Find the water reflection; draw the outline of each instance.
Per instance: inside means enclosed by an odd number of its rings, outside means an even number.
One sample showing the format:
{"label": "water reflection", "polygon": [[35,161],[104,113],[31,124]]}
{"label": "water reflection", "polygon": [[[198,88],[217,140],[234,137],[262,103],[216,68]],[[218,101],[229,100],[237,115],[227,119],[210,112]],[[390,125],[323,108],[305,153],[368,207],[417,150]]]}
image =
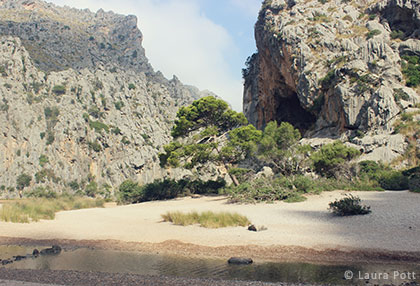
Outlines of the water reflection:
{"label": "water reflection", "polygon": [[[301,283],[310,283],[350,285],[366,285],[367,281],[363,279],[358,279],[359,274],[379,272],[392,274],[396,270],[403,272],[414,272],[420,274],[420,265],[392,265],[374,264],[341,266],[331,266],[302,263],[255,263],[251,265],[228,265],[226,260],[189,258],[177,256],[154,255],[131,252],[83,249],[77,249],[70,251],[63,251],[60,255],[42,256],[35,258],[30,258],[2,267],[22,269],[65,270],[94,271],[116,273],[131,273],[145,275],[158,275],[197,278],[211,278],[231,280]],[[24,255],[32,252],[33,248],[10,246],[0,246],[0,259],[10,258],[17,255]],[[416,280],[399,279],[385,280],[370,280],[369,282],[380,285],[387,284],[394,284],[399,285],[404,282],[420,282],[419,276]],[[344,273],[349,270],[355,275],[353,280],[344,280]]]}

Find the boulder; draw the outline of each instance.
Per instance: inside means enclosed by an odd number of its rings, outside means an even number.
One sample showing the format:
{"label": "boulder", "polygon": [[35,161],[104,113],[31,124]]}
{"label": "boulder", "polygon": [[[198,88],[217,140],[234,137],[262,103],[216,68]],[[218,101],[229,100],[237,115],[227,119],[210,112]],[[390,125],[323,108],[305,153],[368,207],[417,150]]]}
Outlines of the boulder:
{"label": "boulder", "polygon": [[246,265],[254,263],[252,262],[254,261],[250,258],[231,257],[228,261],[229,264],[242,265]]}

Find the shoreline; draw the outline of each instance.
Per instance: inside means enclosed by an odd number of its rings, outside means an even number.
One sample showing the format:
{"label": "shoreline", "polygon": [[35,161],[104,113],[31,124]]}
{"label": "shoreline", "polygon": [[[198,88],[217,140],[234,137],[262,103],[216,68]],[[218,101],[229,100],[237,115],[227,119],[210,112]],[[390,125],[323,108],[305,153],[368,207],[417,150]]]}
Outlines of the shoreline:
{"label": "shoreline", "polygon": [[170,240],[158,243],[136,242],[130,242],[114,240],[82,240],[60,239],[36,239],[9,237],[0,237],[0,245],[9,246],[16,245],[20,246],[45,247],[49,247],[53,245],[59,245],[65,250],[72,250],[80,248],[87,248],[95,250],[132,251],[148,254],[191,257],[200,258],[227,259],[226,261],[231,257],[248,257],[259,263],[269,262],[286,263],[307,263],[321,265],[349,265],[359,263],[400,264],[413,264],[420,265],[420,252],[391,251],[380,249],[358,249],[342,247],[318,249],[310,248],[299,246],[290,246],[274,245],[270,246],[248,245],[209,246],[180,242],[182,241]]}
{"label": "shoreline", "polygon": [[[227,198],[222,196],[215,197],[181,198],[165,201],[146,202],[142,204],[58,212],[55,220],[44,220],[27,224],[21,224],[0,222],[0,244],[7,245],[49,246],[57,244],[70,250],[79,247],[123,251],[135,251],[153,254],[219,258],[228,260],[232,256],[248,257],[258,262],[303,262],[323,264],[347,264],[364,262],[395,263],[420,263],[420,214],[418,210],[420,195],[407,192],[350,192],[361,198],[363,204],[371,205],[372,213],[364,216],[338,217],[331,214],[328,210],[329,202],[341,198],[349,192],[333,191],[310,197],[304,202],[289,204],[280,201],[270,204],[229,204]],[[257,227],[265,226],[267,230],[255,232],[248,231],[246,227],[236,227],[209,229],[194,225],[183,227],[162,221],[161,215],[169,211],[208,211],[206,210],[235,212],[245,216]]]}

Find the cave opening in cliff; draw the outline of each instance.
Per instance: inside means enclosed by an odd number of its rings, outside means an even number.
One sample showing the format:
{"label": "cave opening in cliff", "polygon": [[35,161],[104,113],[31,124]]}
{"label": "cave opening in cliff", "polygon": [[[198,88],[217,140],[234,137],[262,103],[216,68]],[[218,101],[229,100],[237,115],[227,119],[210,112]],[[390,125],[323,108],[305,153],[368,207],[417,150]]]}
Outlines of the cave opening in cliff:
{"label": "cave opening in cliff", "polygon": [[314,125],[316,121],[316,117],[310,112],[304,109],[301,105],[296,93],[294,93],[286,97],[276,96],[278,100],[278,105],[276,112],[276,121],[281,122],[286,121],[293,125],[294,127],[299,129],[302,135]]}

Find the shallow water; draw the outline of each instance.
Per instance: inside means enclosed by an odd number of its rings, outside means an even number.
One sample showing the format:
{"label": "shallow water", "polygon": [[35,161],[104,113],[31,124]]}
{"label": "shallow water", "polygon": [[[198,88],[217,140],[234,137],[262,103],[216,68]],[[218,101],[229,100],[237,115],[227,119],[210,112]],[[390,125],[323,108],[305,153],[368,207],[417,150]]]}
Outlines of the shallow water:
{"label": "shallow water", "polygon": [[[82,248],[64,251],[57,255],[40,256],[37,258],[29,258],[1,267],[21,269],[63,270],[94,271],[116,273],[131,273],[145,275],[157,275],[196,278],[212,278],[230,280],[239,280],[277,282],[297,282],[350,285],[367,285],[368,277],[370,283],[379,285],[388,284],[399,285],[406,282],[414,283],[411,285],[420,285],[420,265],[407,265],[371,264],[351,265],[343,266],[319,265],[304,263],[255,263],[251,265],[228,265],[226,260],[216,259],[188,258],[187,257],[146,254],[135,252],[114,251],[108,250],[96,250]],[[9,259],[14,256],[30,254],[35,247],[8,246],[0,246],[0,259]],[[344,276],[346,271],[352,271],[353,279],[345,281]],[[397,271],[402,274],[394,277]],[[40,250],[44,247],[36,247]]]}

